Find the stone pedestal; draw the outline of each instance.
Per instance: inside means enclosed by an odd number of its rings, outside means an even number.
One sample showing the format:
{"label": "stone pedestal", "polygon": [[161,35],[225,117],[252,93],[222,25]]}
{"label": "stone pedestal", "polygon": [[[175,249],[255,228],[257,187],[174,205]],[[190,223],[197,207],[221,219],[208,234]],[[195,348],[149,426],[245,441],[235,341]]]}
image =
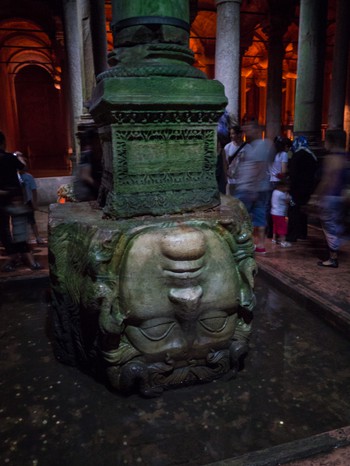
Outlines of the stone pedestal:
{"label": "stone pedestal", "polygon": [[216,126],[225,102],[222,85],[216,81],[178,77],[149,76],[144,78],[134,77],[116,77],[102,80],[96,88],[95,102],[90,111],[98,125],[104,154],[104,171],[102,183],[103,198],[107,198],[104,211],[107,215],[120,218],[148,214],[159,215],[193,210],[197,208],[211,208],[219,204],[219,194],[215,176],[216,160]]}
{"label": "stone pedestal", "polygon": [[247,342],[250,332],[251,311],[256,303],[252,289],[256,267],[250,219],[240,201],[226,197],[221,205],[209,213],[199,212],[189,215],[170,215],[117,221],[102,219],[100,210],[87,203],[52,205],[50,215],[50,263],[56,343],[55,354],[61,362],[83,366],[98,376],[106,377],[111,387],[124,393],[138,392],[146,396],[154,396],[171,387],[212,380],[225,375],[234,376],[238,368],[240,358],[247,350]]}
{"label": "stone pedestal", "polygon": [[115,48],[109,58],[111,68],[98,76],[98,81],[89,110],[98,126],[104,154],[104,170],[100,199],[106,199],[104,213],[110,217],[123,218],[146,214],[159,215],[192,211],[198,208],[211,208],[219,204],[219,193],[215,179],[216,157],[216,130],[218,119],[223,112],[227,102],[222,84],[208,80],[202,72],[192,66],[194,61],[193,52],[188,48],[189,32],[189,5],[187,0],[166,3],[159,0],[152,0],[148,2],[115,0],[112,25]]}

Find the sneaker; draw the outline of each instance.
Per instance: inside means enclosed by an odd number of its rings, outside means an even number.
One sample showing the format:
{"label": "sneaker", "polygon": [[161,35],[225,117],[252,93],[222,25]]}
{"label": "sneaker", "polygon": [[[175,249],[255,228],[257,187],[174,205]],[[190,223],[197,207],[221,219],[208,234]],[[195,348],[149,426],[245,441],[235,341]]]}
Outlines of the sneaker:
{"label": "sneaker", "polygon": [[319,266],[324,267],[338,268],[338,261],[339,260],[330,258],[331,259],[329,259],[325,261],[320,261],[316,264]]}
{"label": "sneaker", "polygon": [[34,271],[35,270],[39,270],[43,269],[43,267],[40,263],[36,262],[34,262],[30,267],[30,269]]}
{"label": "sneaker", "polygon": [[45,244],[45,240],[43,238],[39,237],[36,238],[36,243],[40,245],[41,245]]}
{"label": "sneaker", "polygon": [[266,253],[266,249],[265,248],[261,248],[257,247],[255,249],[255,253],[260,254],[264,254]]}
{"label": "sneaker", "polygon": [[15,271],[15,265],[12,263],[7,263],[9,264],[5,264],[1,269],[2,272],[7,273]]}
{"label": "sneaker", "polygon": [[280,244],[280,241],[275,239],[273,239],[270,241],[274,244]]}
{"label": "sneaker", "polygon": [[280,244],[281,247],[284,248],[288,248],[292,246],[292,244],[291,243],[286,241],[282,241]]}

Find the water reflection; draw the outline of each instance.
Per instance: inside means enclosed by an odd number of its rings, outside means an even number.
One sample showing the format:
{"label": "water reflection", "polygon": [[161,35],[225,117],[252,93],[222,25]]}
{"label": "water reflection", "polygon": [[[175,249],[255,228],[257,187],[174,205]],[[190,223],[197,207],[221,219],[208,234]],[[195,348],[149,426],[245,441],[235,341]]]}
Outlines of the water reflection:
{"label": "water reflection", "polygon": [[228,382],[222,381],[165,392],[160,399],[147,400],[134,396],[127,398],[109,392],[106,388],[78,370],[58,363],[52,356],[49,325],[50,310],[47,303],[47,282],[34,282],[26,286],[21,284],[0,285],[2,304],[0,328],[2,337],[0,394],[2,402],[1,457],[6,463],[26,465],[39,464],[61,465],[64,457],[65,464],[84,465],[108,465],[137,464],[154,466],[179,465],[201,465],[334,429],[350,424],[350,394],[348,388],[350,380],[350,342],[328,327],[316,316],[302,308],[258,277],[256,289],[258,304],[255,313],[251,348],[243,369],[235,380]]}

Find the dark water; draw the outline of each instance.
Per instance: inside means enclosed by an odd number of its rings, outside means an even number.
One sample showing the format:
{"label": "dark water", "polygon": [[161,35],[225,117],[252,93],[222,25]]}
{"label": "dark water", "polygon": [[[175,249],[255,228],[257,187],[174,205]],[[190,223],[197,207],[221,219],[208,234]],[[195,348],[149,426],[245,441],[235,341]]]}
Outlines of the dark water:
{"label": "dark water", "polygon": [[106,388],[78,370],[58,363],[52,355],[49,326],[48,286],[46,281],[0,286],[2,307],[0,312],[1,358],[1,386],[0,464],[19,465],[102,466],[137,465],[159,466],[176,465],[201,465],[260,449],[306,437],[350,424],[350,342],[327,326],[316,317],[258,277],[256,289],[258,303],[254,319],[254,328],[250,351],[244,367],[235,380],[228,382],[222,381],[165,392],[160,398],[148,400],[134,396],[125,398],[109,392]]}

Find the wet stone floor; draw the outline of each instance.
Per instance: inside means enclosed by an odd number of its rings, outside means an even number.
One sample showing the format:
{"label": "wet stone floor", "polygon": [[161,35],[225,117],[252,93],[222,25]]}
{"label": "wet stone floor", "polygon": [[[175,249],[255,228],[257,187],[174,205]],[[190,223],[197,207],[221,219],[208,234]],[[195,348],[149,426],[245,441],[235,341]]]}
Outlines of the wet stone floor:
{"label": "wet stone floor", "polygon": [[63,365],[54,359],[51,349],[49,291],[47,278],[0,285],[2,307],[0,314],[1,356],[0,465],[100,466],[139,465],[156,466],[179,465],[202,465],[306,437],[350,424],[350,342],[320,321],[317,316],[305,310],[258,277],[256,288],[258,303],[254,319],[254,327],[250,351],[243,369],[235,380],[216,382],[168,391],[157,399],[144,399],[134,395],[126,398],[113,393],[78,369]]}

